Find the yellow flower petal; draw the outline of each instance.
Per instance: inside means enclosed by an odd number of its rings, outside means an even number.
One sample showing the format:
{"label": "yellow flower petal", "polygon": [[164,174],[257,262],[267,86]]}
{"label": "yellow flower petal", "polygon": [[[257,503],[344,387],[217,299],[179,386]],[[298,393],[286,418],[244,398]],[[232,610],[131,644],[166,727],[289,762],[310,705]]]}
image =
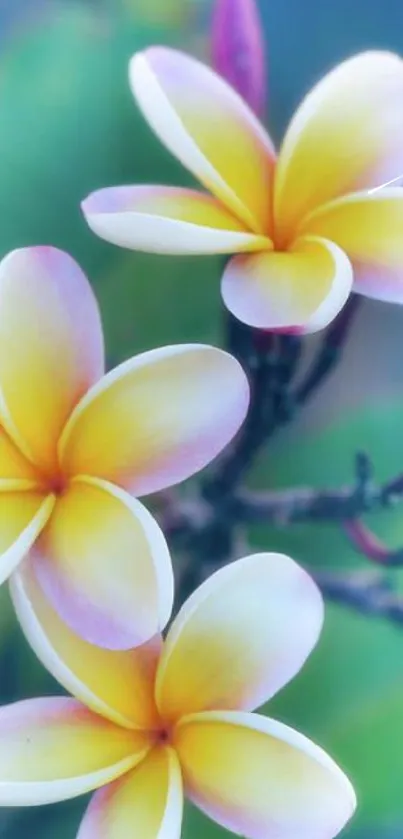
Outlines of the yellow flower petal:
{"label": "yellow flower petal", "polygon": [[41,662],[66,689],[93,711],[120,725],[132,728],[147,729],[158,728],[158,718],[154,698],[154,678],[161,645],[160,637],[156,637],[151,641],[134,650],[122,652],[105,650],[91,645],[72,632],[53,609],[36,581],[29,559],[19,567],[11,578],[11,593],[17,616],[28,641]]}
{"label": "yellow flower petal", "polygon": [[3,429],[0,428],[0,492],[5,491],[29,489],[37,487],[40,482],[40,478],[32,464],[26,459]]}
{"label": "yellow flower petal", "polygon": [[238,430],[247,412],[249,389],[245,374],[235,358],[220,350],[204,345],[176,345],[147,352],[125,362],[101,380],[80,403],[67,425],[61,441],[60,452],[64,470],[70,474],[91,474],[110,480],[138,495],[154,492],[185,479],[202,468],[218,454]]}
{"label": "yellow flower petal", "polygon": [[385,52],[374,51],[358,55],[344,62],[327,75],[308,95],[296,113],[286,134],[279,156],[275,187],[275,209],[276,227],[279,240],[288,241],[296,225],[306,213],[333,198],[355,190],[371,188],[386,182],[403,173],[403,63],[398,56]]}
{"label": "yellow flower petal", "polygon": [[166,747],[153,750],[139,766],[124,777],[96,793],[90,804],[80,828],[77,839],[127,839],[131,837],[141,839],[180,839],[183,801],[181,774],[178,760],[174,751]]}
{"label": "yellow flower petal", "polygon": [[313,236],[303,236],[295,241],[287,252],[264,252],[234,257],[227,265],[222,280],[222,294],[225,305],[241,321],[252,326],[265,329],[282,329],[297,333],[309,333],[322,329],[330,323],[345,304],[351,290],[353,277],[352,267],[345,253],[331,241]]}
{"label": "yellow flower petal", "polygon": [[144,115],[153,130],[166,147],[232,212],[255,233],[268,233],[271,213],[271,193],[274,159],[274,150],[270,139],[252,112],[241,98],[226,82],[207,67],[181,52],[161,47],[153,47],[134,56],[130,66],[130,80],[133,92]]}
{"label": "yellow flower petal", "polygon": [[86,279],[77,265],[67,254],[49,247],[19,249],[8,255],[0,264],[0,421],[26,456],[47,473],[52,473],[56,464],[56,451],[58,438],[69,414],[81,396],[103,374],[103,342],[98,310],[94,296]]}
{"label": "yellow flower petal", "polygon": [[149,737],[141,732],[132,732],[116,726],[91,712],[74,699],[57,697],[22,701],[0,708],[0,806],[22,806],[55,802],[75,797],[110,782],[135,766],[147,753],[150,747]]}
{"label": "yellow flower petal", "polygon": [[352,263],[354,274],[354,290],[369,297],[396,303],[403,303],[403,188],[385,188],[372,194],[364,193],[356,193],[323,205],[320,209],[307,217],[303,225],[303,232],[325,236],[337,243],[348,255]]}
{"label": "yellow flower petal", "polygon": [[228,829],[249,839],[266,839],[269,835],[279,839],[331,839],[343,828],[355,809],[355,795],[350,783],[344,774],[325,752],[302,735],[282,724],[256,714],[217,711],[198,714],[183,719],[176,728],[175,743],[182,767],[186,792],[197,805],[213,819]]}
{"label": "yellow flower petal", "polygon": [[0,584],[5,581],[32,547],[51,515],[55,501],[55,497],[51,495],[47,497],[38,492],[24,491],[26,492],[0,492]]}
{"label": "yellow flower petal", "polygon": [[116,245],[136,250],[166,254],[195,254],[228,253],[256,250],[269,245],[265,237],[254,235],[231,213],[213,197],[193,190],[162,186],[134,186],[130,187],[113,187],[100,190],[92,194],[83,202],[82,207],[86,219],[93,232]]}
{"label": "yellow flower petal", "polygon": [[261,553],[236,561],[215,573],[191,596],[179,612],[168,633],[157,672],[156,697],[163,719],[174,720],[187,713],[214,708],[249,710],[263,703],[293,677],[300,668],[316,642],[322,625],[323,611],[321,595],[308,574],[288,557],[280,554]]}
{"label": "yellow flower petal", "polygon": [[167,545],[159,526],[142,504],[122,490],[104,481],[88,478],[76,480],[57,502],[53,516],[30,555],[36,575],[45,593],[60,616],[75,632],[90,643],[111,649],[128,649],[146,642],[164,627],[171,613],[173,598],[173,579],[171,561]]}

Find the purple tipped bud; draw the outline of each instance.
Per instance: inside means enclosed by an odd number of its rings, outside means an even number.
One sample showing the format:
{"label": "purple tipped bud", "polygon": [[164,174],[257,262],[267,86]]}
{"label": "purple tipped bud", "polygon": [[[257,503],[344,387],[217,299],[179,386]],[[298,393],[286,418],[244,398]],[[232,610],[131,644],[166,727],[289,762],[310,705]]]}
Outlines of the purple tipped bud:
{"label": "purple tipped bud", "polygon": [[261,23],[255,0],[215,0],[212,28],[212,61],[214,69],[232,85],[256,113],[261,116],[265,108],[266,92],[266,70],[264,37]]}

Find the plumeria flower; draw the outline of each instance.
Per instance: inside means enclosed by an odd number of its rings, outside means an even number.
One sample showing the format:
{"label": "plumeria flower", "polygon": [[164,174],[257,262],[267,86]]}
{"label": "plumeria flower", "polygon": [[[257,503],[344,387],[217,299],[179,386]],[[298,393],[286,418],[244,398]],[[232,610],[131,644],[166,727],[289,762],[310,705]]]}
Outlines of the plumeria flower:
{"label": "plumeria flower", "polygon": [[16,612],[27,638],[44,665],[75,698],[53,698],[24,700],[0,709],[0,804],[16,806],[56,802],[102,787],[92,799],[79,830],[78,839],[179,839],[184,793],[210,817],[228,829],[252,839],[331,839],[339,832],[355,810],[355,793],[344,774],[323,750],[288,726],[249,711],[267,700],[295,675],[318,639],[323,615],[321,594],[309,576],[288,557],[276,554],[256,554],[237,561],[214,574],[189,598],[174,621],[164,642],[158,637],[135,650],[114,652],[91,646],[70,631],[44,597],[28,562],[11,583]]}
{"label": "plumeria flower", "polygon": [[19,563],[28,552],[31,567],[51,603],[73,630],[92,643],[111,648],[130,648],[147,640],[164,627],[171,613],[173,594],[172,568],[166,541],[155,520],[135,496],[151,493],[180,481],[199,470],[227,444],[241,424],[248,406],[248,383],[239,363],[225,352],[203,345],[177,345],[150,351],[128,360],[105,376],[102,329],[97,305],[88,281],[70,256],[53,248],[39,247],[13,251],[0,265],[0,583],[18,570]]}
{"label": "plumeria flower", "polygon": [[222,296],[227,307],[240,320],[255,327],[310,333],[326,326],[342,308],[351,290],[386,301],[403,302],[403,190],[397,186],[369,192],[403,173],[403,63],[398,56],[385,52],[368,52],[349,59],[329,73],[305,98],[291,121],[277,157],[270,138],[242,98],[217,74],[187,55],[158,46],[136,54],[130,64],[131,87],[144,116],[161,141],[210,193],[165,186],[138,186],[103,189],[90,196],[82,206],[89,225],[99,236],[123,247],[168,254],[236,253],[228,262],[222,278]]}

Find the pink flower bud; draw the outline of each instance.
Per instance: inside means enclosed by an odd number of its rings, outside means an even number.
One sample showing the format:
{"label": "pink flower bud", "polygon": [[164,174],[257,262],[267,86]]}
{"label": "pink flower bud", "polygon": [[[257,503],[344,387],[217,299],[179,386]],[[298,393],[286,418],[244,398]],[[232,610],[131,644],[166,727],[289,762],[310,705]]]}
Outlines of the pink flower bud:
{"label": "pink flower bud", "polygon": [[266,95],[266,70],[264,38],[261,24],[255,0],[216,0],[213,16],[212,31],[212,62],[214,69],[232,85],[259,116],[264,111]]}

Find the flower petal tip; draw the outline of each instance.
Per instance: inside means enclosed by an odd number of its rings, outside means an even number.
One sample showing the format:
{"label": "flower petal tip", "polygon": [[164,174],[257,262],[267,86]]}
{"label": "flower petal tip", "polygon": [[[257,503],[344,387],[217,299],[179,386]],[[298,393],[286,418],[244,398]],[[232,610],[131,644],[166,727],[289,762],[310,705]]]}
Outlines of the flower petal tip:
{"label": "flower petal tip", "polygon": [[127,209],[130,205],[130,199],[132,188],[124,186],[111,186],[96,190],[88,195],[81,203],[81,208],[83,213],[86,217],[93,214],[112,213],[116,211],[124,212],[125,206],[124,198],[126,197]]}
{"label": "flower petal tip", "polygon": [[99,198],[102,194],[103,190],[98,190],[94,192],[89,194],[81,203],[81,209],[85,217],[93,212],[102,211],[103,206],[102,197],[100,201]]}

